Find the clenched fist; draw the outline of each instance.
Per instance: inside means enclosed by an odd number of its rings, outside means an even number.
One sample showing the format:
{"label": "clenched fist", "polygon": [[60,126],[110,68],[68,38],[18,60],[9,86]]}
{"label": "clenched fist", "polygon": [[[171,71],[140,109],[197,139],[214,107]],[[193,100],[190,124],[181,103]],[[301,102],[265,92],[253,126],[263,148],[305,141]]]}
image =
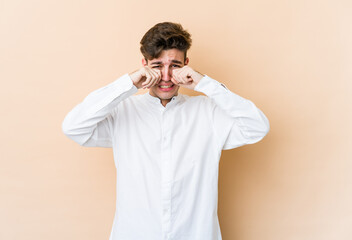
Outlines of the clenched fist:
{"label": "clenched fist", "polygon": [[154,85],[158,84],[158,83],[161,79],[161,74],[160,70],[153,69],[147,66],[145,66],[134,72],[129,74],[133,82],[133,84],[138,88],[136,89],[145,88],[149,88],[153,86]]}
{"label": "clenched fist", "polygon": [[194,88],[204,76],[204,75],[194,70],[190,67],[189,66],[185,66],[179,69],[174,69],[172,74],[172,78],[171,81],[175,84],[179,85],[179,86],[194,90]]}

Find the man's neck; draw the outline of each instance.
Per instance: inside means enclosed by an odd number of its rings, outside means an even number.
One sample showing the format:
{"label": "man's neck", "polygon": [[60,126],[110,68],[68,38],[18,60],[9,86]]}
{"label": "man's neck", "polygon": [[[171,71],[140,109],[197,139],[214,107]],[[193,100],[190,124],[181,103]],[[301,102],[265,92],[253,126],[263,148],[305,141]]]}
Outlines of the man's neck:
{"label": "man's neck", "polygon": [[165,100],[161,100],[161,103],[165,108],[167,104],[168,103],[172,100],[170,99],[163,99]]}

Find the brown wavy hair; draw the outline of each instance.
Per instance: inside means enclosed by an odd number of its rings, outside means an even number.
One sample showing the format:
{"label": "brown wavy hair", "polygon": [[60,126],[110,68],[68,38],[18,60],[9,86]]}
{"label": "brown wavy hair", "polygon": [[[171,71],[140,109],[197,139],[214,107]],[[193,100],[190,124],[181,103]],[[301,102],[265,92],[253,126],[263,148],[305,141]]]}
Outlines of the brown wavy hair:
{"label": "brown wavy hair", "polygon": [[187,51],[191,46],[192,43],[191,34],[183,28],[181,24],[177,23],[167,22],[163,22],[157,24],[147,31],[143,37],[140,42],[141,45],[140,50],[142,54],[147,61],[156,58],[158,58],[163,50],[173,49],[174,48],[184,52],[184,60],[186,60]]}

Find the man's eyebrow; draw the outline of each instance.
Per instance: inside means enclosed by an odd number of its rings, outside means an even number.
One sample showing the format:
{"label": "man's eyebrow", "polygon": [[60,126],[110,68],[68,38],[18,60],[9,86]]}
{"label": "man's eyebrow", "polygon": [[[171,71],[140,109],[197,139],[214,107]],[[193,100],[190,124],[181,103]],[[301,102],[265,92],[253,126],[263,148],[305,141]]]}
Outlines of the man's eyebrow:
{"label": "man's eyebrow", "polygon": [[172,60],[173,64],[174,63],[182,64],[182,62],[177,60]]}
{"label": "man's eyebrow", "polygon": [[[151,63],[151,65],[158,65],[163,63],[160,61],[155,62]],[[172,60],[171,62],[175,63],[182,64],[182,62],[177,60]]]}

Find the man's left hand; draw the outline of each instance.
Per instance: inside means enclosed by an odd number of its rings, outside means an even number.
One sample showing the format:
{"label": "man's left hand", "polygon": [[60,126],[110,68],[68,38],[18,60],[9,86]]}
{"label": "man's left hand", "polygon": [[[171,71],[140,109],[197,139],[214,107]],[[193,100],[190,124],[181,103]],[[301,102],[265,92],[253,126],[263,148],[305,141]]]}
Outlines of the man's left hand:
{"label": "man's left hand", "polygon": [[204,76],[204,75],[194,70],[188,66],[184,66],[184,67],[178,69],[174,69],[172,75],[171,81],[175,84],[180,86],[183,87],[194,90],[194,88]]}

